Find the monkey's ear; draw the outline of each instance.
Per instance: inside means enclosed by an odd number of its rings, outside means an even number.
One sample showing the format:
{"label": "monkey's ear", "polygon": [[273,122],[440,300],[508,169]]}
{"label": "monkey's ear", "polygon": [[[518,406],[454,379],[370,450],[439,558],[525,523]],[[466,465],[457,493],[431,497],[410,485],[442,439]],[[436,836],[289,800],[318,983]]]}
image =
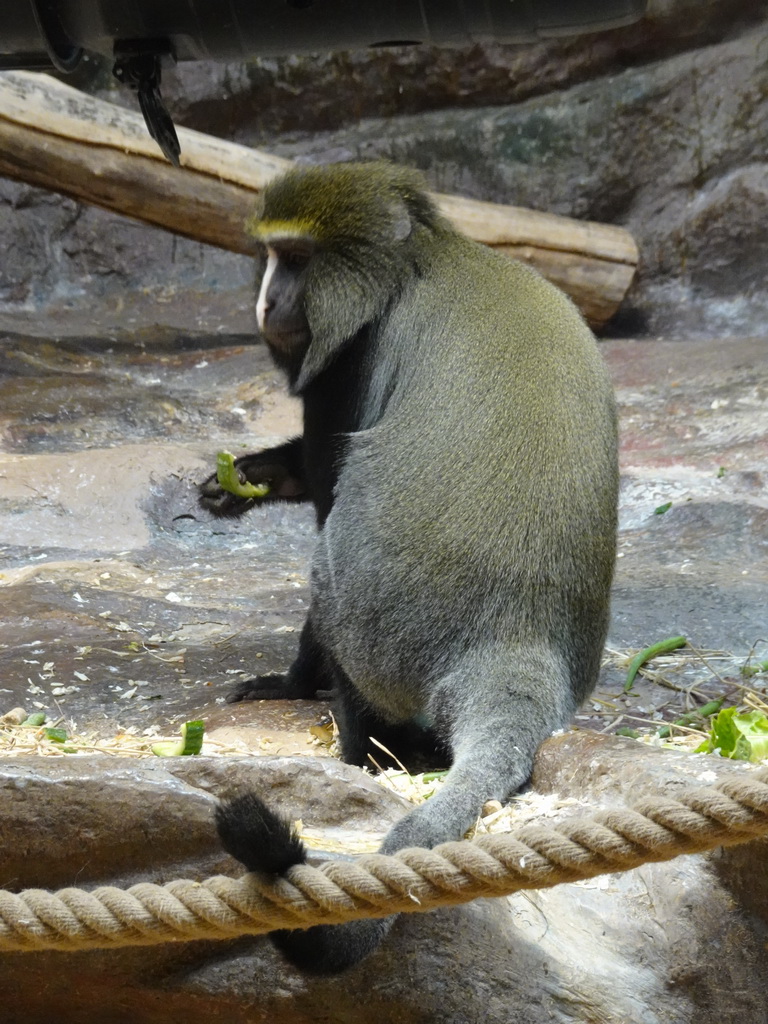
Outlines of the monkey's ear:
{"label": "monkey's ear", "polygon": [[412,229],[412,222],[410,213],[405,203],[401,200],[392,199],[388,205],[388,211],[390,219],[389,229],[390,233],[390,240],[394,242],[401,242],[406,240],[410,236]]}

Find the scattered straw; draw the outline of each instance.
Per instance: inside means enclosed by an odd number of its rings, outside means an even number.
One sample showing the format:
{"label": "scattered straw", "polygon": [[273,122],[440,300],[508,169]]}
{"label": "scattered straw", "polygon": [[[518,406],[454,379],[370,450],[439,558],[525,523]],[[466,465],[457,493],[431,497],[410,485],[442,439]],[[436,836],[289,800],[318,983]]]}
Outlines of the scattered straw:
{"label": "scattered straw", "polygon": [[[0,719],[0,756],[7,758],[27,756],[66,757],[100,755],[135,758],[156,757],[150,748],[163,739],[178,740],[178,736],[160,737],[156,735],[137,735],[127,731],[106,738],[93,734],[67,731],[66,740],[57,741],[50,738],[47,731],[62,727],[54,722],[38,727],[4,724]],[[225,744],[207,738],[203,740],[202,756],[225,757],[254,755],[253,749],[245,745]]]}

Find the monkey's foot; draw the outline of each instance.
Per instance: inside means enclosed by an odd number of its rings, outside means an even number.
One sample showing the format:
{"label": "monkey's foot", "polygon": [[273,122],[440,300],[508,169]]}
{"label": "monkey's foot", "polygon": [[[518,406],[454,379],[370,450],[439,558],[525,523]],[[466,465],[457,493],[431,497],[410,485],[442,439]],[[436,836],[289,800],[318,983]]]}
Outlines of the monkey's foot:
{"label": "monkey's foot", "polygon": [[257,700],[292,699],[297,695],[293,692],[286,673],[270,673],[264,675],[241,680],[226,696],[227,703],[234,703],[242,701]]}
{"label": "monkey's foot", "polygon": [[298,699],[311,700],[330,700],[333,691],[318,689],[308,690],[306,684],[301,684],[289,673],[270,673],[242,680],[225,696],[228,703],[257,700],[294,700]]}

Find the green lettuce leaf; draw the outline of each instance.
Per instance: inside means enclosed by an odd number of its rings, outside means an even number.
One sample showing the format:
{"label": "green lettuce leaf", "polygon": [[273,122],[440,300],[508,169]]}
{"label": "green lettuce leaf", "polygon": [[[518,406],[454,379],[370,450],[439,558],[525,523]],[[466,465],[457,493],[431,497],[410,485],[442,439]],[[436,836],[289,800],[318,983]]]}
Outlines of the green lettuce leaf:
{"label": "green lettuce leaf", "polygon": [[768,758],[768,717],[757,710],[740,714],[734,706],[720,711],[718,715],[713,719],[709,737],[697,748],[697,752],[711,752],[718,750],[723,757],[754,762]]}

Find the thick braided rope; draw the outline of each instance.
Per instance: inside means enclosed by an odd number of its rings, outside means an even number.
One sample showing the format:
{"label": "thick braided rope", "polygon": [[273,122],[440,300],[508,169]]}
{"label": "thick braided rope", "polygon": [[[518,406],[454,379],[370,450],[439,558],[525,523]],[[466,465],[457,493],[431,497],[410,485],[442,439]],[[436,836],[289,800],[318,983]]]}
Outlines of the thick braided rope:
{"label": "thick braided rope", "polygon": [[404,912],[417,912],[467,902],[479,897],[508,895],[522,889],[544,888],[722,846],[742,843],[768,834],[768,768],[721,781],[716,786],[692,788],[671,799],[648,796],[630,809],[605,810],[589,818],[575,818],[551,827],[528,825],[510,834],[483,835],[474,840],[446,843],[432,850],[409,848],[392,856],[368,855],[351,862],[329,861],[316,868],[298,865],[278,880],[250,874],[238,880],[217,875],[202,882],[179,880],[160,886],[143,882],[126,890],[105,886],[89,892],[72,888],[53,893],[35,889],[16,894],[0,891],[0,950],[77,950],[231,937]]}

